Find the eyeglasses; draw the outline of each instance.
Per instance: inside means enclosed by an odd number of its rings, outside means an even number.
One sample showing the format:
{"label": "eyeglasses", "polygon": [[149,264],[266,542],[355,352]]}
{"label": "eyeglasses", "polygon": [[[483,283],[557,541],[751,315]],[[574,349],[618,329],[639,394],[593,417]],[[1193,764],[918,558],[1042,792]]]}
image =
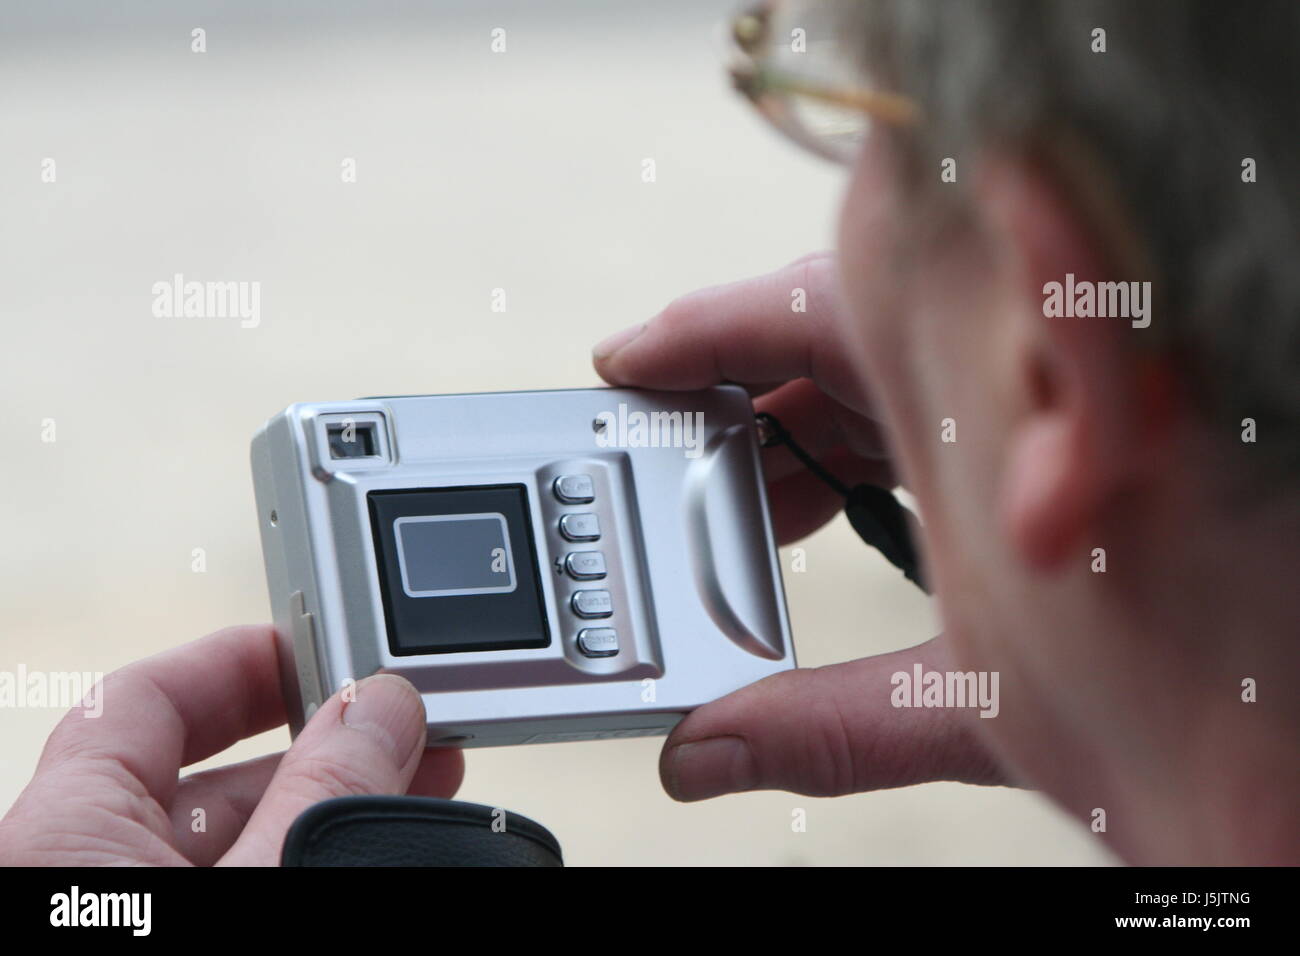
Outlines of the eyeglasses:
{"label": "eyeglasses", "polygon": [[918,105],[906,97],[864,86],[854,58],[837,35],[843,25],[845,4],[813,0],[767,0],[742,12],[733,20],[731,33],[739,52],[730,71],[734,84],[770,123],[795,142],[828,160],[849,164],[858,152],[873,121],[895,126],[910,125],[919,117]]}

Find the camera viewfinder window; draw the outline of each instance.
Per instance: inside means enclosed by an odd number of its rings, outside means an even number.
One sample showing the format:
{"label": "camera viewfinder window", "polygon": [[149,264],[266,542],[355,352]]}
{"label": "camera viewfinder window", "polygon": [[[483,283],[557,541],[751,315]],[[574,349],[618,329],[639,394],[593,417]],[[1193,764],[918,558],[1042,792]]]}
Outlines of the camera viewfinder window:
{"label": "camera viewfinder window", "polygon": [[373,457],[378,455],[374,424],[370,423],[347,424],[338,423],[327,425],[327,435],[331,458],[340,459]]}

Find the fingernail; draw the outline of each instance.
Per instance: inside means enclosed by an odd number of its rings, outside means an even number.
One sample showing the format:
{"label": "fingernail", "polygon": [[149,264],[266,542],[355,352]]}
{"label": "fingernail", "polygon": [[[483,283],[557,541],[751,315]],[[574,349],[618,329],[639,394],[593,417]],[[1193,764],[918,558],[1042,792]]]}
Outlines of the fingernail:
{"label": "fingernail", "polygon": [[741,737],[726,736],[678,745],[669,758],[666,788],[671,796],[680,801],[695,801],[725,794],[750,790],[757,786],[758,778],[755,762],[748,743]]}
{"label": "fingernail", "polygon": [[622,330],[600,341],[593,349],[593,356],[598,359],[608,358],[639,336],[644,330],[647,324],[641,323]]}
{"label": "fingernail", "polygon": [[423,743],[425,734],[425,716],[423,704],[418,693],[410,682],[396,675],[380,674],[362,680],[355,686],[355,699],[345,705],[342,717],[344,724],[370,736],[392,755],[397,766],[403,767]]}

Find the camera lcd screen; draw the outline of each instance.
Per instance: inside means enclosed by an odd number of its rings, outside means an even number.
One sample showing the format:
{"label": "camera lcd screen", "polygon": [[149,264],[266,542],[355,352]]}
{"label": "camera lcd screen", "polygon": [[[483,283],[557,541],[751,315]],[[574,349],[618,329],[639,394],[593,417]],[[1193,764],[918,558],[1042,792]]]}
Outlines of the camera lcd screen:
{"label": "camera lcd screen", "polygon": [[545,647],[550,641],[525,488],[522,484],[371,492],[368,497],[390,648],[397,655]]}
{"label": "camera lcd screen", "polygon": [[408,516],[395,519],[394,524],[403,589],[406,595],[413,598],[475,594],[508,593],[516,588],[513,562],[510,553],[508,526],[505,516],[499,513],[484,514]]}

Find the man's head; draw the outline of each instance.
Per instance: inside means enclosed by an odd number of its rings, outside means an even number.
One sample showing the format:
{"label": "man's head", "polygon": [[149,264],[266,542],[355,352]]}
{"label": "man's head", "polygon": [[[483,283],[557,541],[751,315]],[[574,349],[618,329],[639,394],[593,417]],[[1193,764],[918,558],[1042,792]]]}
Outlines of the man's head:
{"label": "man's head", "polygon": [[1003,716],[993,730],[1008,758],[1036,782],[1064,793],[1079,775],[1121,770],[1088,754],[1100,736],[1127,733],[1130,760],[1159,774],[1164,746],[1187,700],[1149,684],[1157,674],[1175,687],[1235,700],[1252,656],[1219,651],[1195,626],[1223,627],[1256,611],[1282,535],[1297,535],[1294,464],[1300,460],[1300,149],[1293,113],[1300,98],[1300,71],[1292,51],[1300,35],[1300,7],[1287,2],[1232,8],[1210,2],[983,0],[855,3],[854,37],[873,85],[914,99],[920,108],[915,125],[873,130],[856,165],[841,222],[842,271],[855,320],[846,332],[893,436],[903,479],[922,505],[928,556],[950,633],[965,665],[1002,672]]}

